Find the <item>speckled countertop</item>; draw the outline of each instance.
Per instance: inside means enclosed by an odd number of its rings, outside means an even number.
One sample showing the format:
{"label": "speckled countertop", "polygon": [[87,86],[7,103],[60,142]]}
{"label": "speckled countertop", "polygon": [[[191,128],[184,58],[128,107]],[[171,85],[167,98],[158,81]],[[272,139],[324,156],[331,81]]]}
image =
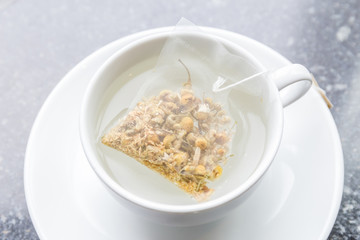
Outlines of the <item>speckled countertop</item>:
{"label": "speckled countertop", "polygon": [[187,0],[177,1],[159,0],[149,1],[143,0],[103,1],[81,0],[44,1],[0,0],[0,135],[2,142],[0,146],[0,239],[38,239],[27,210],[23,186],[23,166],[25,150],[31,127],[42,104],[51,91],[67,72],[81,60],[97,49],[112,41],[132,33],[152,28],[173,25],[183,16],[197,24],[225,29],[251,37],[271,47],[292,61],[300,63],[308,67],[318,79],[319,83],[327,92],[334,105],[332,112],[339,131],[344,153],[345,171],[344,192],[340,211],[329,239],[360,239],[360,126],[360,85],[355,83],[360,81],[360,0],[339,1],[335,0],[323,1],[308,0],[296,1],[265,1],[207,0],[195,1]]}

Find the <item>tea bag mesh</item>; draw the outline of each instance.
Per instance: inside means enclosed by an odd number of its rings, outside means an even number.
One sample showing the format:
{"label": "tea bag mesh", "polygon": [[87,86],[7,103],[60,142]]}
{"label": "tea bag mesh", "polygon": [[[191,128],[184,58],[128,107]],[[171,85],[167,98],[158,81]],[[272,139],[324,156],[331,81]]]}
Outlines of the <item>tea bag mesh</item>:
{"label": "tea bag mesh", "polygon": [[102,143],[122,152],[132,157],[146,166],[162,175],[199,201],[207,200],[214,190],[208,187],[207,182],[217,180],[222,174],[223,166],[231,156],[231,143],[236,127],[236,122],[229,111],[229,91],[218,93],[212,91],[213,85],[218,81],[233,83],[256,73],[256,68],[244,58],[230,53],[215,37],[209,38],[207,34],[183,18],[170,34],[164,45],[154,68],[137,76],[143,84],[131,103],[127,112],[101,139]]}

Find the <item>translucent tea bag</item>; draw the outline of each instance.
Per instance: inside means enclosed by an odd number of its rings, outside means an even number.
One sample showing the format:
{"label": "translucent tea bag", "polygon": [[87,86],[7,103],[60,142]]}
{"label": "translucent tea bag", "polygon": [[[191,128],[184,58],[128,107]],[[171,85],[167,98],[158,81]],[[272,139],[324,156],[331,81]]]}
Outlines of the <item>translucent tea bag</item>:
{"label": "translucent tea bag", "polygon": [[188,33],[199,32],[198,28],[185,20],[181,20],[166,42],[157,61],[155,68],[136,77],[143,79],[144,84],[134,98],[125,116],[118,120],[116,124],[100,139],[103,144],[127,154],[146,166],[162,175],[199,201],[207,200],[214,190],[207,186],[208,181],[214,181],[222,175],[223,166],[231,155],[231,142],[237,125],[228,110],[229,106],[228,96],[229,91],[218,93],[212,91],[212,85],[221,78],[230,81],[237,81],[232,77],[243,78],[255,72],[237,72],[239,64],[248,64],[241,57],[231,54],[222,44],[215,40],[205,47],[193,39],[193,35]]}

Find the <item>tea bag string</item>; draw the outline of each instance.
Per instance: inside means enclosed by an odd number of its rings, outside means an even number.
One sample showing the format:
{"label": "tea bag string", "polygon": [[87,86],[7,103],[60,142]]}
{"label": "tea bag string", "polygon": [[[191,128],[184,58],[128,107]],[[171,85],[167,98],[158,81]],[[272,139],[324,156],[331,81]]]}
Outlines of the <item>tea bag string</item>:
{"label": "tea bag string", "polygon": [[213,83],[212,87],[212,91],[216,93],[224,91],[237,86],[245,82],[249,81],[266,73],[268,73],[268,71],[264,71],[260,72],[245,78],[236,82],[223,87],[222,86],[226,83],[227,79],[221,76],[218,76],[217,80]]}

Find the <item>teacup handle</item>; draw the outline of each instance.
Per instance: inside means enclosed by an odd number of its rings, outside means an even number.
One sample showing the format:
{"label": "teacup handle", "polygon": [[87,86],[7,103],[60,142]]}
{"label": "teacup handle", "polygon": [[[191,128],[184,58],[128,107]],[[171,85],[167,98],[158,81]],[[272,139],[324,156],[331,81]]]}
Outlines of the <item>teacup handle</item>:
{"label": "teacup handle", "polygon": [[312,84],[312,76],[308,70],[303,66],[299,64],[292,64],[287,66],[277,69],[268,73],[268,77],[275,83],[278,89],[281,94],[281,99],[283,107],[286,107],[300,98],[309,90]]}

